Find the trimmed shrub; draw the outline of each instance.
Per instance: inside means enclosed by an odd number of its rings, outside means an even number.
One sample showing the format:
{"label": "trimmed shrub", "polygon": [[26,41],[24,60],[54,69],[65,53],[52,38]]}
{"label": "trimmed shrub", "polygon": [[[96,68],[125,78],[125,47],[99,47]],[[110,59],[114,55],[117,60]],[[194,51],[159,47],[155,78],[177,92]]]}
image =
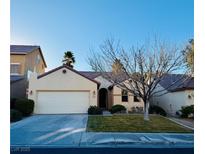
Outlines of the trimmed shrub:
{"label": "trimmed shrub", "polygon": [[125,106],[117,104],[118,105],[113,105],[110,111],[112,114],[115,113],[125,113],[126,111],[126,110]]}
{"label": "trimmed shrub", "polygon": [[164,109],[158,106],[154,105],[152,106],[150,106],[149,111],[150,114],[158,114],[164,116],[168,115],[167,114]]}
{"label": "trimmed shrub", "polygon": [[34,101],[29,99],[17,99],[15,103],[15,109],[19,111],[24,115],[22,116],[28,116],[32,114],[33,113],[34,105]]}
{"label": "trimmed shrub", "polygon": [[129,113],[143,113],[143,107],[134,106],[132,107],[131,108],[128,112]]}
{"label": "trimmed shrub", "polygon": [[88,114],[91,115],[97,115],[102,114],[102,111],[99,107],[95,106],[90,106],[88,109]]}
{"label": "trimmed shrub", "polygon": [[17,99],[15,98],[10,98],[10,109],[14,109],[15,107],[15,103]]}
{"label": "trimmed shrub", "polygon": [[17,110],[13,109],[11,109],[10,112],[10,120],[11,122],[15,122],[21,120],[22,118],[22,113]]}
{"label": "trimmed shrub", "polygon": [[181,111],[182,114],[181,115],[182,118],[194,117],[194,105],[189,105],[191,106],[183,106],[180,111]]}

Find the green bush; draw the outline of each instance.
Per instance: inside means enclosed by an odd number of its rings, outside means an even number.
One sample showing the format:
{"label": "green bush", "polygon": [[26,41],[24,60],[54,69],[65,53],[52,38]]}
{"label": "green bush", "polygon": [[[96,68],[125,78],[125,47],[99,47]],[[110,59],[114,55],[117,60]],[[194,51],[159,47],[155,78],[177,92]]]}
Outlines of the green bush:
{"label": "green bush", "polygon": [[102,111],[99,107],[95,106],[90,106],[88,109],[88,114],[91,115],[95,115],[102,114]]}
{"label": "green bush", "polygon": [[126,109],[125,106],[117,104],[118,105],[113,105],[110,111],[112,113],[125,113]]}
{"label": "green bush", "polygon": [[14,109],[15,107],[15,103],[17,99],[15,98],[10,98],[10,109]]}
{"label": "green bush", "polygon": [[164,109],[158,106],[154,105],[152,106],[150,106],[149,111],[150,114],[158,114],[164,116],[168,115],[167,114]]}
{"label": "green bush", "polygon": [[22,118],[22,113],[17,110],[13,109],[11,109],[10,112],[10,120],[11,122],[15,122],[21,120]]}
{"label": "green bush", "polygon": [[15,103],[15,109],[19,111],[24,115],[22,116],[28,116],[33,113],[34,105],[34,101],[29,99],[17,99]]}
{"label": "green bush", "polygon": [[194,113],[194,105],[189,105],[191,106],[183,106],[180,111],[181,111],[181,117],[183,118],[187,118],[191,116],[192,115],[193,117]]}

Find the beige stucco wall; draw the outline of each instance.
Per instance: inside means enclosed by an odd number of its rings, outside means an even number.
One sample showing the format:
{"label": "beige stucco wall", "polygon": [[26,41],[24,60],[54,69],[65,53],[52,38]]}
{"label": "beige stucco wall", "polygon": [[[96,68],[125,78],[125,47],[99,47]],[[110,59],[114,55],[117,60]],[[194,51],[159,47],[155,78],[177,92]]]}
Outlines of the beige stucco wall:
{"label": "beige stucco wall", "polygon": [[[175,114],[176,116],[176,111],[180,110],[182,106],[194,105],[194,90],[183,90],[185,91],[171,92],[166,94],[159,97],[153,97],[151,103],[162,107],[167,113],[174,116]],[[188,97],[190,94],[191,98]]]}
{"label": "beige stucco wall", "polygon": [[[51,91],[49,90],[56,91],[88,91],[89,93],[90,101],[89,99],[90,105],[97,105],[97,84],[72,71],[66,68],[62,68],[41,78],[37,79],[37,78],[36,74],[34,74],[30,77],[29,84],[29,93],[28,98],[31,99],[33,99],[37,104],[37,91]],[[66,74],[64,74],[63,75],[62,70],[65,69],[67,70]],[[32,90],[32,95],[31,93]]]}
{"label": "beige stucco wall", "polygon": [[120,88],[116,86],[114,86],[113,89],[113,103],[114,105],[119,104],[123,105],[129,110],[131,110],[132,107],[144,107],[144,104],[141,98],[140,101],[141,102],[134,102],[134,98],[133,94],[129,93],[128,94],[128,102],[122,102],[121,99],[121,90],[122,92],[121,88]]}
{"label": "beige stucco wall", "polygon": [[[108,99],[109,105],[108,103],[108,108],[109,110],[112,106],[113,105],[120,104],[124,106],[129,110],[127,111],[131,110],[132,107],[144,107],[144,104],[142,100],[140,98],[140,102],[134,102],[134,98],[133,94],[129,93],[128,96],[128,102],[122,102],[121,99],[121,88],[120,88],[116,86],[114,86],[112,90],[108,90]],[[99,89],[102,88],[108,89],[108,87],[112,85],[112,83],[108,81],[108,80],[101,76],[99,76],[95,78],[95,80],[101,83],[101,84],[99,88]],[[127,85],[127,79],[124,83]]]}
{"label": "beige stucco wall", "polygon": [[[107,108],[110,109],[111,109],[111,108],[113,104],[112,90],[110,90],[108,89],[110,85],[111,87],[112,83],[108,81],[108,80],[101,76],[99,76],[94,79],[94,80],[98,81],[100,84],[98,91],[98,93],[100,89],[103,88],[107,89],[107,90],[108,92],[108,101]],[[98,105],[99,107],[99,103],[98,101]]]}
{"label": "beige stucco wall", "polygon": [[25,71],[25,55],[10,55],[10,63],[20,63],[20,69],[19,73],[20,75],[24,75]]}
{"label": "beige stucco wall", "polygon": [[[26,75],[27,71],[29,70],[33,72],[34,70],[34,68],[36,68],[36,72],[39,74],[41,74],[45,72],[45,67],[46,67],[41,56],[39,49],[37,49],[25,55],[21,55],[13,54],[10,55],[10,63],[20,63],[20,75]],[[40,60],[38,64],[36,64],[36,60],[38,54],[40,56]]]}
{"label": "beige stucco wall", "polygon": [[[45,72],[45,65],[41,56],[39,49],[37,49],[35,50],[30,53],[26,55],[25,62],[25,71],[26,73],[28,69],[29,70],[33,72],[34,70],[34,66],[36,70],[35,69],[36,73],[41,74]],[[38,65],[37,63],[36,65],[36,59],[39,54],[40,58]]]}

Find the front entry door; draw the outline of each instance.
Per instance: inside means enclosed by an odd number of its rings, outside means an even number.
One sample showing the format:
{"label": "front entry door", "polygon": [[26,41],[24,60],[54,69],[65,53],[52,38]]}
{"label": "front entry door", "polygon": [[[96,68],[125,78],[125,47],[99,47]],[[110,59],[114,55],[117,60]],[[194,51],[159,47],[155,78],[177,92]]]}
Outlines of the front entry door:
{"label": "front entry door", "polygon": [[108,99],[108,93],[107,89],[103,88],[99,90],[99,107],[105,109],[107,109]]}

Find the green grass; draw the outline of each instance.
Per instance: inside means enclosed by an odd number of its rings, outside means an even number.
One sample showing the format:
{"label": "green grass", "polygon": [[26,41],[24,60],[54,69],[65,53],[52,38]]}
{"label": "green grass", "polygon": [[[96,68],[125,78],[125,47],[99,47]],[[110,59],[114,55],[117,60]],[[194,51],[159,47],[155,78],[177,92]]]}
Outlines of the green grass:
{"label": "green grass", "polygon": [[177,124],[161,116],[155,115],[150,115],[150,121],[144,121],[143,116],[144,115],[114,115],[112,116],[89,116],[87,126],[87,131],[100,132],[147,132],[145,133],[152,132],[166,132],[175,133],[173,132],[180,133],[190,133],[193,131]]}

